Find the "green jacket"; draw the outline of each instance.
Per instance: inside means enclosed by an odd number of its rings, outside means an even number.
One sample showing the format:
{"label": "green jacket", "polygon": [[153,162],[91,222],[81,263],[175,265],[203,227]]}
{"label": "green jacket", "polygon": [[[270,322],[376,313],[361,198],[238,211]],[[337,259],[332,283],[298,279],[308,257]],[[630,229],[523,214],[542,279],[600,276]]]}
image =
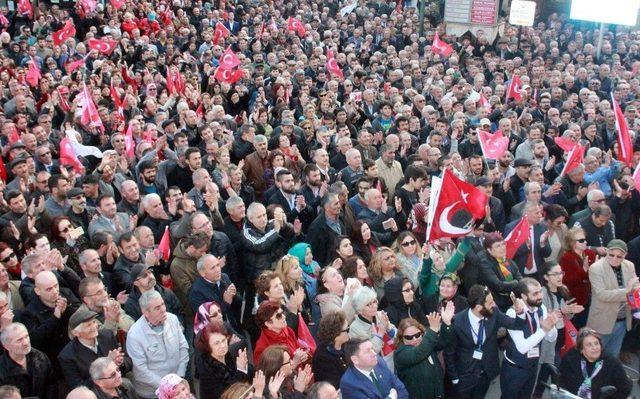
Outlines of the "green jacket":
{"label": "green jacket", "polygon": [[429,328],[425,332],[421,344],[416,347],[402,344],[397,348],[394,354],[394,363],[397,375],[404,384],[409,394],[409,399],[432,399],[438,397],[444,397],[444,371],[437,356],[437,351],[442,349],[449,344],[453,333],[452,326],[446,326],[443,323],[439,335]]}
{"label": "green jacket", "polygon": [[463,239],[459,244],[456,250],[451,257],[446,263],[444,272],[440,274],[434,273],[432,269],[433,262],[431,258],[425,256],[420,274],[419,279],[422,295],[425,298],[437,292],[438,292],[438,283],[441,276],[445,273],[454,273],[463,264],[465,256],[469,251],[471,247],[468,239]]}

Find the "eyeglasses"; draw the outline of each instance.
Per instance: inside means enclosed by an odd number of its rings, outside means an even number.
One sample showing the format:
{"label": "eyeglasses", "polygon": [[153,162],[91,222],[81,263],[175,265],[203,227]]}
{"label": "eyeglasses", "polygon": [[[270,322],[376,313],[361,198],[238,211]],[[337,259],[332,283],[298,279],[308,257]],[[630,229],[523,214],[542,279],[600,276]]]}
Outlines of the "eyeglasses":
{"label": "eyeglasses", "polygon": [[120,374],[120,370],[118,369],[115,370],[115,371],[108,376],[106,377],[99,378],[98,380],[106,380],[115,378],[116,376]]}
{"label": "eyeglasses", "polygon": [[0,258],[0,262],[6,262],[10,260],[11,258],[16,257],[16,254],[13,252],[10,253],[10,254],[5,257],[1,259]]}
{"label": "eyeglasses", "polygon": [[407,241],[402,243],[401,245],[404,247],[408,247],[416,244],[416,241],[414,240],[410,240],[412,241]]}
{"label": "eyeglasses", "polygon": [[422,332],[418,332],[418,333],[411,335],[403,335],[403,339],[406,341],[409,341],[420,338],[423,334]]}
{"label": "eyeglasses", "polygon": [[574,241],[581,243],[586,243],[587,239],[586,241],[586,238],[579,238],[581,239],[577,239]]}

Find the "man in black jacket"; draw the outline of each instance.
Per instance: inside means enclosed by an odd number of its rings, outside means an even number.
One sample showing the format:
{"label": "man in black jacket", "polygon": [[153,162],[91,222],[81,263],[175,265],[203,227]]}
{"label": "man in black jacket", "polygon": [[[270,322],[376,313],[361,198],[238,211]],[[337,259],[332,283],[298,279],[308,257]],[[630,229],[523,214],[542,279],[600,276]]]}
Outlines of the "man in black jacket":
{"label": "man in black jacket", "polygon": [[[486,286],[475,285],[469,290],[468,299],[470,308],[456,314],[453,321],[454,331],[454,342],[445,349],[445,361],[448,374],[451,378],[456,392],[455,397],[459,399],[479,399],[484,398],[493,379],[499,375],[500,364],[498,354],[497,332],[500,327],[515,330],[522,329],[526,322],[522,317],[510,318],[496,308],[492,294]],[[514,308],[520,316],[524,311],[524,304],[522,299],[515,299]]]}
{"label": "man in black jacket", "polygon": [[89,368],[92,362],[101,356],[108,356],[114,360],[124,374],[131,369],[131,361],[121,350],[115,336],[111,330],[99,330],[97,318],[98,314],[85,308],[81,308],[70,317],[69,324],[69,330],[75,338],[65,346],[58,356],[58,360],[61,366],[67,383],[71,389],[89,383],[90,379]]}
{"label": "man in black jacket", "polygon": [[44,353],[31,347],[29,334],[25,326],[19,323],[12,323],[3,330],[0,339],[5,350],[0,359],[0,385],[11,385],[18,388],[22,397],[37,397],[41,399],[55,399],[59,396],[57,384],[50,361]]}
{"label": "man in black jacket", "polygon": [[35,277],[35,288],[36,298],[30,302],[23,312],[21,319],[28,331],[34,347],[43,351],[52,362],[58,375],[61,375],[57,362],[57,357],[61,350],[69,341],[67,326],[69,318],[78,308],[78,304],[69,303],[67,299],[60,292],[58,282],[55,275],[49,271],[42,271]]}
{"label": "man in black jacket", "polygon": [[333,193],[328,193],[322,200],[321,204],[323,209],[309,227],[307,234],[315,260],[322,266],[326,265],[332,258],[331,252],[331,248],[336,239],[340,235],[345,235],[347,231],[343,222],[340,217],[341,205],[337,194]]}

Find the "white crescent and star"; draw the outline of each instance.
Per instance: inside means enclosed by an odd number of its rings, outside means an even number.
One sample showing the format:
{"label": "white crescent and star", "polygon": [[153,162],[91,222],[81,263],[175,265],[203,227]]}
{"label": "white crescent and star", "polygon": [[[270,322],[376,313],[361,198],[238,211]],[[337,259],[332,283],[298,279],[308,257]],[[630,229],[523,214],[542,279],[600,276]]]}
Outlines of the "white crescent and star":
{"label": "white crescent and star", "polygon": [[[451,225],[448,218],[449,213],[460,201],[456,201],[451,205],[445,208],[441,214],[439,220],[439,226],[441,231],[448,234],[463,235],[471,232],[472,230],[471,226],[466,228],[462,228]],[[468,193],[461,192],[466,203],[466,196],[468,196]]]}

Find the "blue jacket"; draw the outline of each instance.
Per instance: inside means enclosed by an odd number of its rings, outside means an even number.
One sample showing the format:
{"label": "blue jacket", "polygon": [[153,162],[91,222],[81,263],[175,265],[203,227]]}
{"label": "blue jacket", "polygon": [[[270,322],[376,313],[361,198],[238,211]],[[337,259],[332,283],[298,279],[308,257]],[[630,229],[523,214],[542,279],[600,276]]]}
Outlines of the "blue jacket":
{"label": "blue jacket", "polygon": [[383,394],[380,393],[372,381],[354,367],[349,367],[341,378],[340,384],[340,388],[343,398],[356,399],[383,399],[387,397],[392,388],[396,390],[398,394],[398,399],[408,399],[408,392],[400,379],[390,371],[382,357],[378,357],[378,363],[374,369],[375,374],[382,388]]}

